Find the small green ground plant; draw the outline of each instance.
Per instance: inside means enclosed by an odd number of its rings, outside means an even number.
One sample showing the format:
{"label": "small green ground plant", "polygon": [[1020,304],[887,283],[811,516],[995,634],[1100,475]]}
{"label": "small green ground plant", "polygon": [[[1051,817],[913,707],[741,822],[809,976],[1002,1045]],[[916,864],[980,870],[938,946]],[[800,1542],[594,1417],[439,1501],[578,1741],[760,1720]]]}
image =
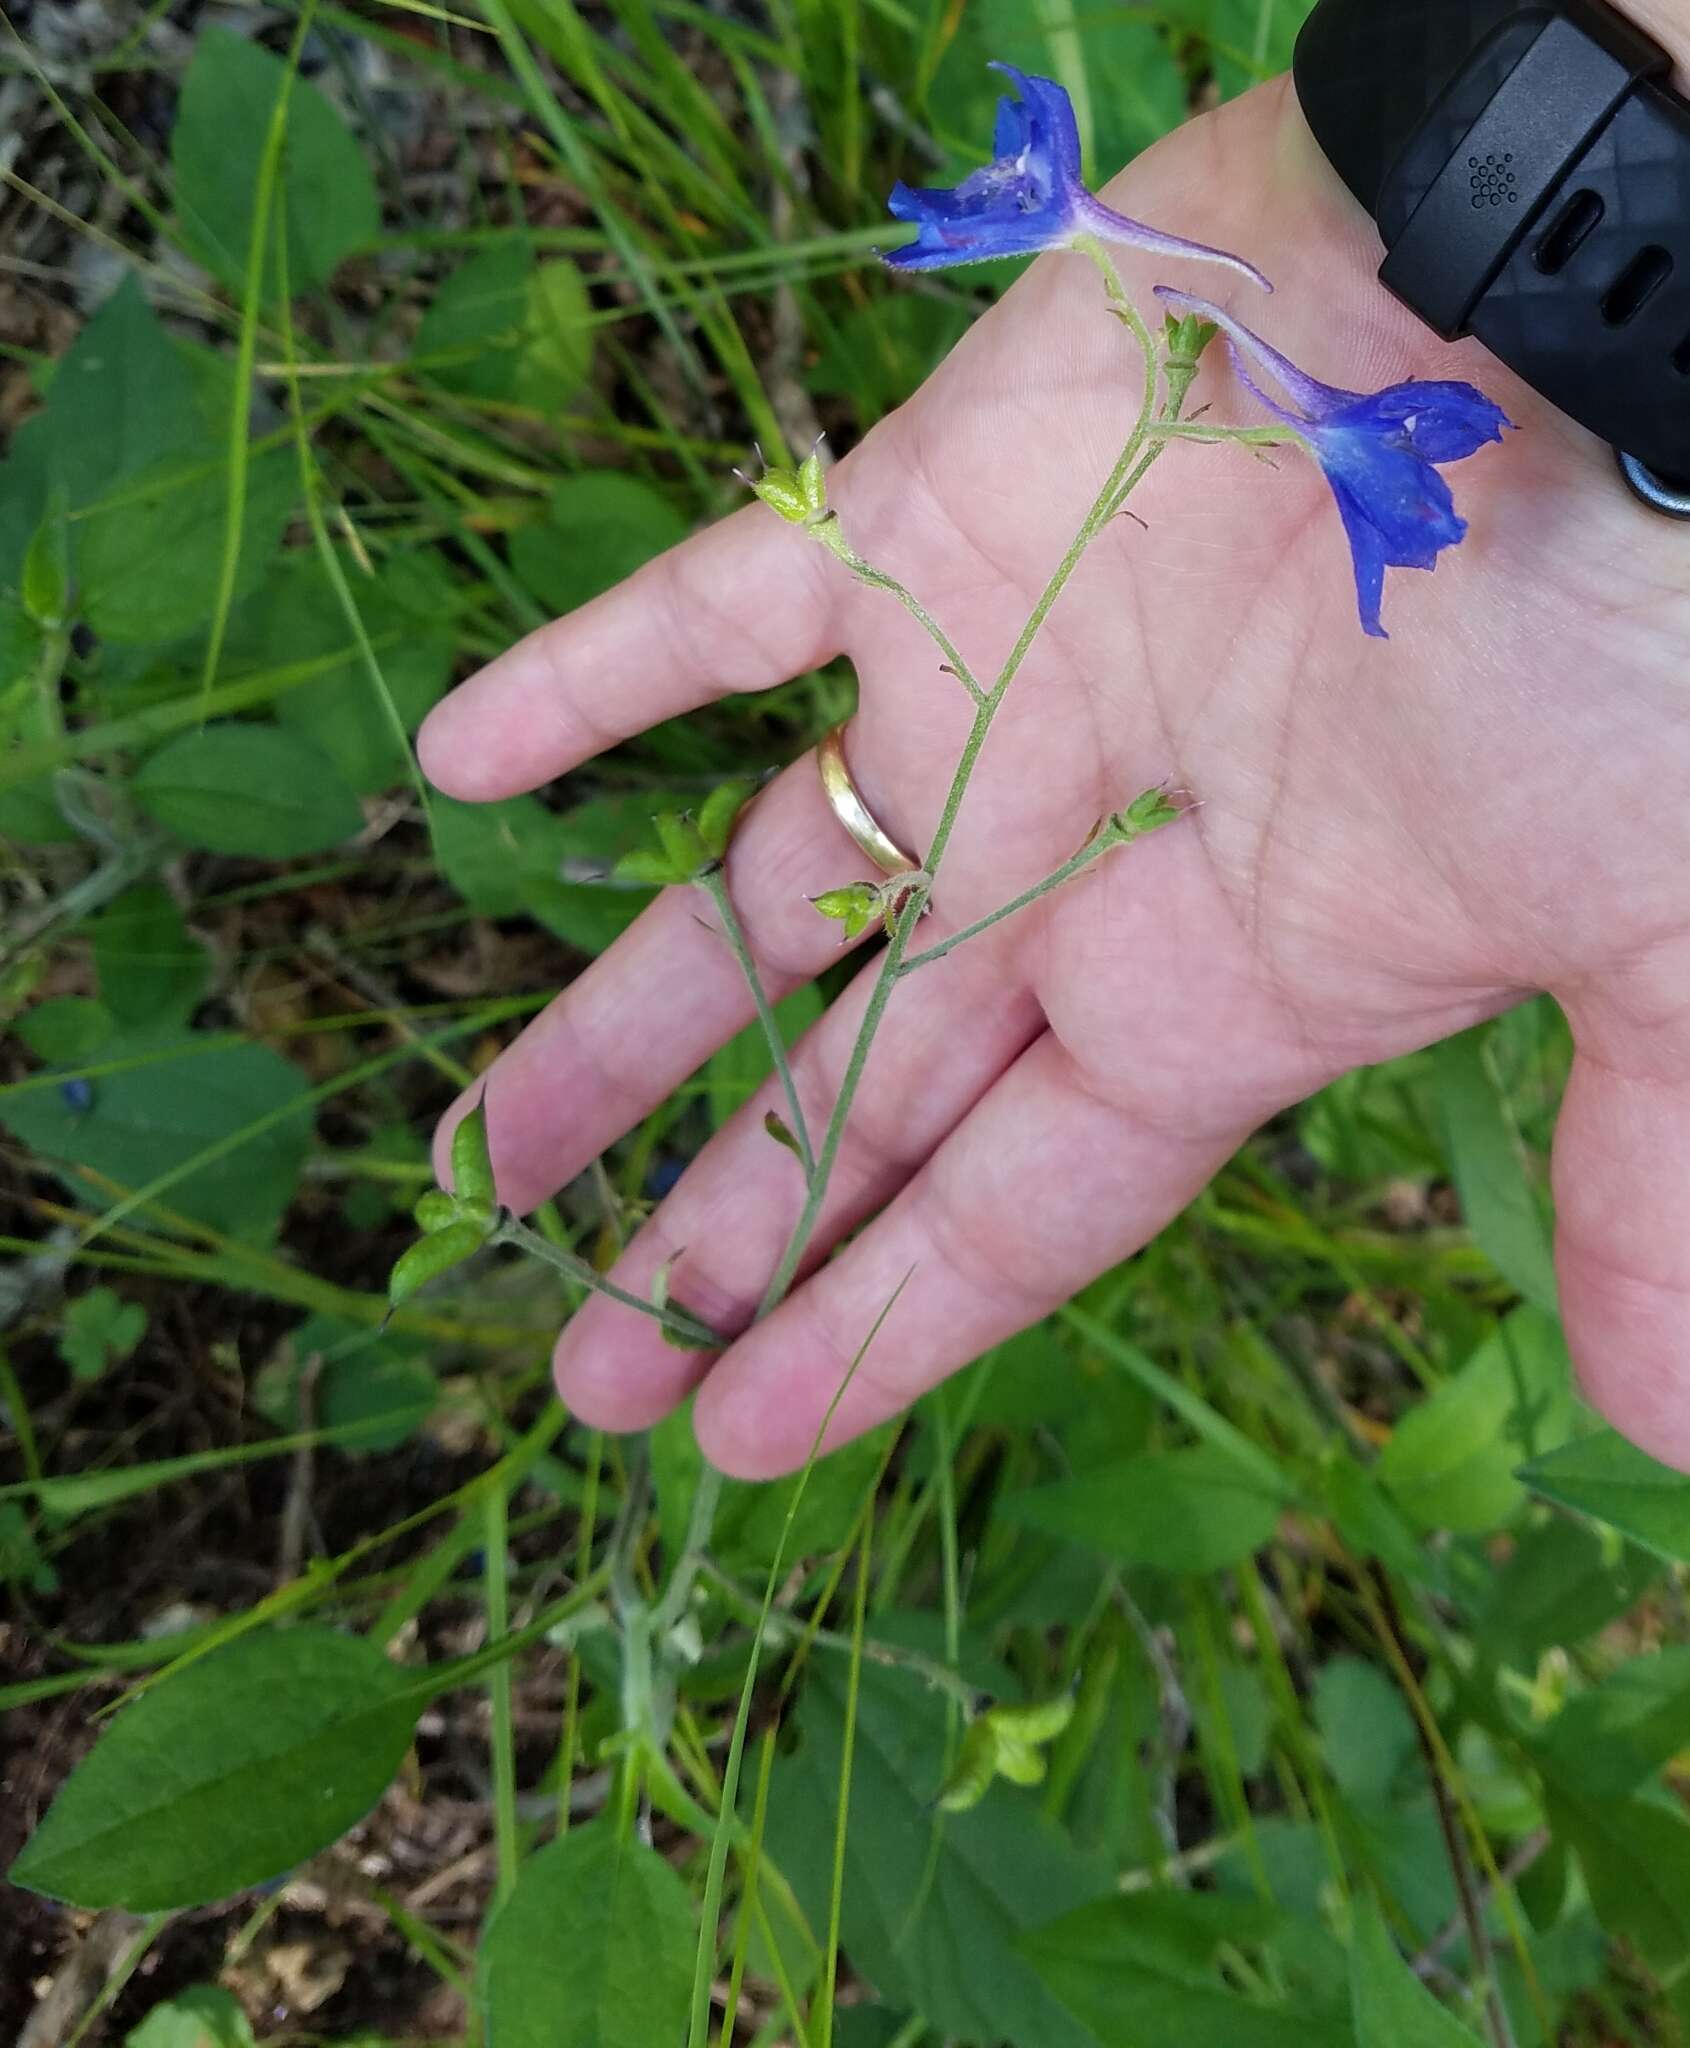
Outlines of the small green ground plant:
{"label": "small green ground plant", "polygon": [[[1284,67],[1298,0],[1178,0],[1152,9],[781,1],[750,13],[640,0],[350,8],[309,0],[274,17],[114,12],[98,47],[0,50],[28,119],[3,174],[41,305],[76,312],[6,342],[0,510],[4,1275],[0,1275],[0,1656],[17,1772],[0,1927],[0,2020],[48,2010],[61,2041],[454,2040],[508,2048],[1147,2048],[1171,2040],[1396,2048],[1679,2042],[1690,2030],[1689,1483],[1631,1449],[1578,1404],[1556,1311],[1544,1162],[1571,1045],[1547,999],[1391,1067],[1355,1074],[1268,1129],[1149,1250],[887,1426],[769,1486],[719,1479],[680,1412],[633,1441],[584,1429],[551,1396],[549,1346],[686,1159],[772,1076],[845,972],[774,1005],[575,1185],[525,1220],[498,1209],[479,1115],[458,1126],[449,1194],[434,1187],[427,1133],[520,1022],[676,880],[734,935],[720,859],[746,789],[850,711],[841,669],[658,728],[541,797],[470,807],[421,783],[410,736],[453,679],[737,503],[749,443],[768,454],[770,511],[825,518],[815,433],[843,447],[914,389],[999,279],[894,284],[867,261],[891,177],[960,175],[991,121],[990,56],[1063,81],[1091,163],[1113,168],[1187,115]],[[1150,391],[1099,519],[1178,415],[1197,333],[1137,325]],[[849,886],[823,912],[886,924],[885,990],[917,963],[926,874],[872,900]],[[1102,827],[1051,885],[1179,820],[1154,791]],[[788,1092],[770,1130],[820,1188],[830,1145]],[[692,1345],[711,1333],[663,1291],[625,1303]],[[120,280],[78,296],[79,262]]]}

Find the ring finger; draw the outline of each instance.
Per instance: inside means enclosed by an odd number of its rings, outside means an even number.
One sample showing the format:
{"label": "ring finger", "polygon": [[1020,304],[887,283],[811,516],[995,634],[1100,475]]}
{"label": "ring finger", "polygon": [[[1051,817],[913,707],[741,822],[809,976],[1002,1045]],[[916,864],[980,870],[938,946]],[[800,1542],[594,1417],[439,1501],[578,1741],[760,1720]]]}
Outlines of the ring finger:
{"label": "ring finger", "polygon": [[[501,1201],[520,1214],[546,1199],[635,1124],[756,1016],[753,998],[709,903],[696,889],[667,888],[610,948],[554,1000],[443,1117],[434,1142],[437,1172],[447,1171],[451,1132],[473,1102],[485,1097],[491,1150]],[[812,752],[785,770],[750,807],[727,855],[727,884],[768,994],[773,1000],[812,979],[838,952],[838,927],[819,917],[807,898],[865,874],[868,864],[827,807]]]}

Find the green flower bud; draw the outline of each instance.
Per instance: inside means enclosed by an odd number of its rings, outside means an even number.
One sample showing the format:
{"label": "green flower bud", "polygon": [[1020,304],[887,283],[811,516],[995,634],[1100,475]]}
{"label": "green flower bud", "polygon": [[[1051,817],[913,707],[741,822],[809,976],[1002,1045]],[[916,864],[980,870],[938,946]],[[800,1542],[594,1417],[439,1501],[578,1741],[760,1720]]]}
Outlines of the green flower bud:
{"label": "green flower bud", "polygon": [[755,480],[736,472],[759,499],[789,523],[816,528],[828,519],[825,477],[818,444],[796,469],[787,468],[765,468],[761,477]]}
{"label": "green flower bud", "polygon": [[488,1232],[473,1221],[459,1220],[434,1231],[409,1248],[395,1264],[389,1277],[388,1295],[391,1306],[397,1307],[422,1286],[470,1257],[485,1243]]}
{"label": "green flower bud", "polygon": [[870,926],[881,913],[880,892],[868,883],[855,883],[841,888],[830,890],[809,900],[820,915],[843,925],[843,943],[851,942]]}
{"label": "green flower bud", "polygon": [[1128,843],[1179,819],[1183,814],[1181,807],[1171,801],[1166,788],[1159,786],[1143,793],[1124,809],[1113,814],[1107,827],[1122,843]]}
{"label": "green flower bud", "polygon": [[484,1094],[455,1128],[451,1144],[451,1161],[455,1195],[459,1204],[467,1210],[492,1212],[497,1200],[486,1125]]}
{"label": "green flower bud", "polygon": [[998,1740],[987,1719],[982,1717],[971,1724],[963,1737],[956,1764],[941,1789],[936,1801],[939,1811],[951,1813],[968,1811],[980,1803],[997,1772]]}
{"label": "green flower bud", "polygon": [[427,1191],[418,1201],[413,1212],[415,1221],[424,1232],[435,1233],[459,1220],[458,1205],[453,1196],[438,1188]]}
{"label": "green flower bud", "polygon": [[754,792],[754,785],[746,781],[734,781],[718,786],[702,804],[697,817],[697,831],[710,858],[719,861],[725,854],[739,816]]}
{"label": "green flower bud", "polygon": [[764,1128],[767,1135],[795,1155],[802,1158],[802,1150],[796,1137],[785,1121],[777,1112],[770,1110],[765,1115]]}
{"label": "green flower bud", "polygon": [[687,879],[709,863],[710,857],[698,827],[691,816],[670,812],[659,814],[655,820],[656,830],[664,851],[672,863],[677,879]]}
{"label": "green flower bud", "polygon": [[1066,1730],[1073,1718],[1075,1710],[1075,1695],[1067,1691],[1050,1701],[1012,1706],[994,1706],[983,1716],[1004,1739],[1021,1744],[1041,1745],[1054,1740]]}
{"label": "green flower bud", "polygon": [[817,444],[799,468],[797,479],[801,497],[805,505],[808,517],[812,522],[824,515],[827,509],[825,477]]}
{"label": "green flower bud", "polygon": [[786,469],[768,469],[758,480],[744,479],[757,497],[788,523],[804,524],[811,514],[798,474]]}
{"label": "green flower bud", "polygon": [[1029,1744],[1013,1740],[999,1733],[996,1740],[995,1759],[997,1773],[1013,1783],[1024,1786],[1035,1786],[1043,1782],[1046,1774],[1046,1760],[1041,1751]]}
{"label": "green flower bud", "polygon": [[688,879],[687,875],[676,873],[672,862],[667,854],[655,848],[636,848],[621,856],[613,869],[613,880],[629,884],[662,887]]}
{"label": "green flower bud", "polygon": [[1167,316],[1165,337],[1168,365],[1171,370],[1195,374],[1202,356],[1220,331],[1217,326],[1195,314],[1188,314],[1182,317]]}

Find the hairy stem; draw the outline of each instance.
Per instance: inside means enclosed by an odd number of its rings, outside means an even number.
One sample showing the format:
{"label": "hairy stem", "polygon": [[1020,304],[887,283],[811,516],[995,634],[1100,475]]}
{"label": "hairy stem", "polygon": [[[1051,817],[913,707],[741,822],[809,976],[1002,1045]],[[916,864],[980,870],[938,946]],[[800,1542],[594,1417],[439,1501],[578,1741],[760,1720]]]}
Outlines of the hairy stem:
{"label": "hairy stem", "polygon": [[602,1294],[659,1322],[674,1336],[691,1348],[720,1349],[723,1337],[683,1309],[663,1308],[618,1286],[577,1255],[566,1250],[509,1215],[501,1221],[488,1242],[497,1245],[511,1245],[546,1264],[583,1287]]}
{"label": "hairy stem", "polygon": [[942,959],[966,942],[1029,907],[1076,876],[1123,842],[1112,836],[1099,836],[1040,882],[988,915],[960,929],[941,942],[905,959],[898,969],[900,977]]}
{"label": "hairy stem", "polygon": [[824,542],[853,572],[862,583],[889,593],[914,617],[943,656],[945,666],[959,679],[977,707],[983,705],[987,694],[967,663],[943,629],[914,594],[895,578],[867,562],[850,547],[836,521],[831,521],[823,536]]}
{"label": "hairy stem", "polygon": [[705,870],[697,879],[697,885],[711,898],[751,994],[785,1099],[792,1132],[806,1178],[814,1176],[816,1160],[784,1039],[727,886],[725,870],[719,863]]}
{"label": "hairy stem", "polygon": [[922,910],[930,896],[980,756],[1000,706],[1044,624],[1089,546],[1119,509],[1123,487],[1139,468],[1156,408],[1158,358],[1145,330],[1148,364],[1145,398],[1132,434],[1075,537],[1046,586],[992,686],[978,706],[923,866],[927,879],[923,886],[912,890],[896,922],[825,1134],[805,1205],[759,1307],[759,1320],[781,1301],[792,1284],[815,1231],[863,1072]]}

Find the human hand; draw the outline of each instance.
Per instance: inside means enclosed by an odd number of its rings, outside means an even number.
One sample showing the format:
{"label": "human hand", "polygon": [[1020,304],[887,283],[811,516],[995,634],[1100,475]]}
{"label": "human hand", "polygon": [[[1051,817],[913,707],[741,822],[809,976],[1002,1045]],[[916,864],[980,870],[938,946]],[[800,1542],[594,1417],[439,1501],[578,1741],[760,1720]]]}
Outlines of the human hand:
{"label": "human hand", "polygon": [[[1566,1330],[1591,1399],[1656,1456],[1690,1464],[1690,566],[1684,533],[1629,500],[1605,451],[1470,344],[1446,350],[1379,288],[1375,231],[1322,162],[1284,80],[1183,129],[1134,164],[1106,197],[1131,214],[1253,256],[1280,287],[1271,301],[1159,259],[1122,266],[1141,306],[1159,281],[1222,297],[1318,377],[1370,389],[1411,376],[1472,378],[1524,429],[1454,477],[1472,538],[1431,576],[1392,578],[1386,644],[1361,636],[1343,537],[1321,476],[1289,452],[1271,470],[1238,448],[1174,449],[1119,520],[1088,553],[1007,699],[973,782],[920,944],[989,912],[1070,856],[1094,819],[1163,777],[1203,798],[1201,811],[898,986],[857,1100],[810,1261],[879,1210],[872,1226],[713,1362],[669,1348],[655,1324],[596,1296],[573,1317],[557,1349],[560,1391],[584,1421],[620,1430],[652,1423],[701,1381],[695,1421],[706,1454],[729,1473],[764,1477],[797,1465],[881,1309],[908,1282],[838,1406],[830,1442],[874,1424],[1143,1244],[1193,1196],[1260,1122],[1353,1066],[1404,1054],[1548,988],[1569,1012],[1579,1051],[1556,1146],[1559,1273]],[[661,719],[848,654],[862,683],[849,746],[854,779],[885,828],[915,849],[931,835],[972,711],[908,616],[757,505],[684,544],[602,599],[524,641],[436,710],[419,738],[425,770],[451,796],[484,801],[536,786]],[[855,548],[911,586],[985,672],[1005,654],[1120,447],[1138,400],[1139,368],[1088,264],[1050,256],[982,319],[925,387],[830,475],[830,497]],[[640,1118],[752,1016],[739,968],[687,889],[670,890],[500,1060],[486,1092],[493,1157],[506,1204],[531,1209]],[[804,1201],[798,1165],[763,1132],[773,1085],[711,1142],[627,1252],[614,1277],[639,1294],[677,1249],[673,1296],[720,1330],[746,1326]],[[865,873],[805,758],[760,795],[729,852],[728,884],[774,993],[809,979],[834,957],[838,936],[805,899]],[[825,1122],[866,1002],[871,969],[805,1038],[793,1066],[812,1123]],[[1214,351],[1196,395],[1225,420],[1258,418]],[[1671,41],[1665,0],[1649,27]]]}

